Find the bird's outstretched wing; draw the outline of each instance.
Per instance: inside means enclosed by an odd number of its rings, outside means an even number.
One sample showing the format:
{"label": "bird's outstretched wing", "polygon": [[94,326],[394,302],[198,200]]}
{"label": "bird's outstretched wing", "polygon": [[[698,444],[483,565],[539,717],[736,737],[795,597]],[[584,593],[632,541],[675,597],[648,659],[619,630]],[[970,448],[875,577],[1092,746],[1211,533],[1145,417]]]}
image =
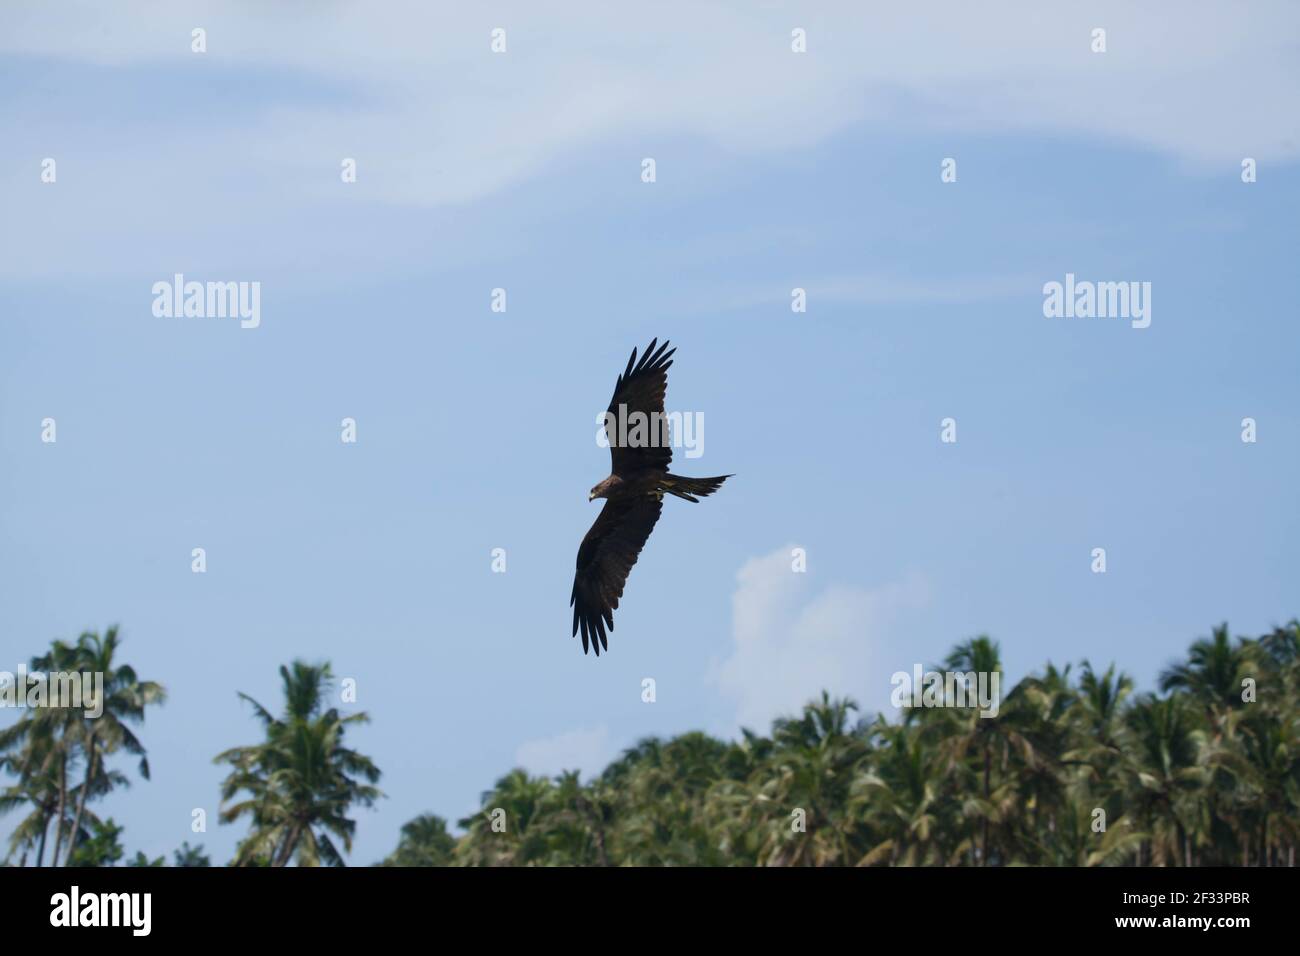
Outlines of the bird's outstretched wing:
{"label": "bird's outstretched wing", "polygon": [[584,654],[592,644],[598,657],[602,649],[607,649],[607,631],[613,631],[613,610],[617,608],[628,576],[661,513],[662,501],[657,495],[648,495],[607,500],[595,522],[583,540],[578,552],[571,604],[574,610],[573,635],[581,631]]}
{"label": "bird's outstretched wing", "polygon": [[[641,443],[635,447],[635,429],[629,424],[621,444],[619,434],[610,434],[607,420],[606,434],[610,446],[613,474],[625,474],[645,468],[660,468],[666,471],[672,457],[666,420],[654,418],[664,414],[668,370],[675,349],[669,350],[667,341],[656,350],[657,339],[653,339],[637,362],[637,349],[633,350],[624,373],[619,377],[607,412],[618,422],[621,416],[630,416],[635,412],[641,412],[647,417]],[[663,421],[661,434],[655,427],[655,421]]]}

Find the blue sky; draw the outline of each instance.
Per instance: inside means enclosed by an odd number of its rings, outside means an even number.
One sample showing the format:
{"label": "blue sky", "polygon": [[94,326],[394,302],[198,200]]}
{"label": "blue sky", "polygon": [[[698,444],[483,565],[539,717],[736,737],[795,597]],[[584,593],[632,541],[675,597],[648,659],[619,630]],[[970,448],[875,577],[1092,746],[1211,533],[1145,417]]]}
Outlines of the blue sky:
{"label": "blue sky", "polygon": [[[380,859],[417,812],[462,817],[510,766],[593,771],[643,735],[760,726],[825,687],[885,709],[892,672],[938,661],[955,642],[981,632],[998,639],[1013,680],[1046,661],[1116,660],[1143,684],[1218,621],[1253,635],[1300,613],[1296,279],[1300,76],[1294,7],[1263,5],[1248,19],[1213,6],[1011,5],[977,16],[957,5],[868,16],[851,5],[667,6],[650,22],[585,4],[546,19],[525,5],[474,12],[332,6],[306,20],[208,4],[102,13],[93,5],[8,5],[0,16],[0,581],[0,669],[12,670],[56,638],[120,623],[126,659],[171,694],[142,728],[155,775],[100,807],[126,827],[126,847],[164,854],[188,839],[227,859],[243,826],[216,826],[220,749],[257,739],[239,690],[277,708],[279,664],[328,658],[374,721],[354,741],[380,765],[387,799],[360,817],[353,863]],[[575,548],[598,511],[585,494],[609,469],[594,424],[631,349],[657,336],[677,344],[668,408],[704,414],[706,452],[679,471],[738,476],[701,505],[671,501],[630,579],[607,657],[584,657],[568,630]],[[154,317],[150,287],[179,271],[194,279],[260,281],[262,323]],[[1042,285],[1065,277],[1152,283],[1152,323],[1043,317]],[[808,573],[790,573],[790,548],[807,549]],[[340,443],[341,418],[357,419],[358,443]],[[191,548],[206,548],[208,573],[190,573]],[[488,51],[494,26],[507,29],[508,53]],[[794,26],[808,29],[808,53],[789,51]],[[807,288],[808,312],[791,313],[791,288]],[[1107,574],[1090,572],[1092,548],[1107,548]],[[492,288],[507,288],[508,312],[489,311]],[[1258,183],[1241,182],[1242,157],[1258,160]],[[206,54],[190,52],[193,27],[208,29]],[[358,182],[340,182],[342,158],[358,160]],[[192,808],[211,818],[207,834],[190,833]],[[958,442],[939,442],[943,418],[957,420]],[[1088,49],[1096,26],[1108,29],[1105,55]],[[57,443],[39,441],[43,418],[57,419]],[[40,182],[42,158],[57,160],[57,183]],[[939,181],[944,157],[957,159],[957,183]],[[1258,420],[1258,442],[1239,440],[1245,416]],[[508,573],[490,572],[495,547],[507,549]],[[641,702],[642,678],[656,679],[657,702]],[[657,160],[657,182],[640,181],[645,156]]]}

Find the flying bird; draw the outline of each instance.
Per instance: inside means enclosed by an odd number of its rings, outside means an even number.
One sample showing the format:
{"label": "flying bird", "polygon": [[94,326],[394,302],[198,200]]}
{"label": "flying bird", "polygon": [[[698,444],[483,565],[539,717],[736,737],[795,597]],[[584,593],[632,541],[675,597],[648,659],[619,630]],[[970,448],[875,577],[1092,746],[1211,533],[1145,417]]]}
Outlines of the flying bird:
{"label": "flying bird", "polygon": [[[603,497],[606,503],[579,547],[571,599],[574,637],[581,631],[584,654],[592,645],[598,657],[607,646],[607,631],[613,631],[613,610],[617,608],[628,576],[660,515],[665,493],[692,502],[715,492],[730,475],[708,478],[689,478],[671,474],[668,470],[672,455],[664,406],[668,371],[675,349],[669,350],[667,340],[656,350],[656,338],[637,361],[637,349],[633,350],[625,370],[618,378],[604,421],[612,460],[611,474],[591,489],[588,501]],[[648,428],[637,428],[639,412]]]}

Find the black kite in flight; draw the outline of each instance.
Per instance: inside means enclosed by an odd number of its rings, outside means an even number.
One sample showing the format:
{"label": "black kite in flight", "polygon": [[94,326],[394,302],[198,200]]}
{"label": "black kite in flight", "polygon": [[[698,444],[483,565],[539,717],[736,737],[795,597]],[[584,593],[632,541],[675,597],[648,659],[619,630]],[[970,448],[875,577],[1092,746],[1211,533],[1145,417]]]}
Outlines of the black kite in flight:
{"label": "black kite in flight", "polygon": [[[608,647],[606,631],[614,628],[612,611],[617,608],[628,575],[659,517],[665,492],[693,503],[717,490],[730,475],[708,478],[685,478],[667,472],[672,456],[664,404],[668,370],[674,350],[669,350],[667,341],[656,350],[657,339],[651,342],[638,363],[636,348],[618,379],[604,421],[612,459],[611,475],[591,489],[589,499],[606,498],[604,507],[580,545],[571,600],[574,636],[581,631],[584,654],[593,645],[597,656]],[[637,428],[638,414],[645,428]]]}

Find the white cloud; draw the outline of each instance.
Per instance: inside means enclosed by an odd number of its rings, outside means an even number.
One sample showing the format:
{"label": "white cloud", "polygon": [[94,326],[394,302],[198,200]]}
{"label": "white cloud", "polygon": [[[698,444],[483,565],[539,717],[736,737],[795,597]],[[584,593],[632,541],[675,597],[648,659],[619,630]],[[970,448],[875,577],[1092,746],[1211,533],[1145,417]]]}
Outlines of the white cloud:
{"label": "white cloud", "polygon": [[515,763],[535,775],[555,776],[566,770],[579,770],[584,778],[601,772],[614,756],[609,740],[608,727],[601,725],[594,728],[574,730],[524,743],[516,750]]}
{"label": "white cloud", "polygon": [[867,713],[887,707],[890,677],[896,668],[883,663],[894,659],[888,652],[899,612],[928,602],[928,586],[918,575],[873,589],[834,584],[818,587],[818,574],[791,571],[791,545],[748,561],[737,574],[737,588],[733,596],[733,651],[714,675],[723,694],[736,703],[735,724],[766,732],[773,717],[794,714],[824,689],[834,694],[853,696]]}
{"label": "white cloud", "polygon": [[[392,254],[353,229],[334,236],[316,211],[358,201],[413,208],[462,206],[543,177],[560,164],[582,161],[598,146],[626,156],[629,189],[634,189],[642,155],[659,157],[661,183],[708,189],[671,162],[678,143],[703,142],[735,153],[740,165],[761,151],[804,150],[851,126],[896,139],[918,132],[1034,133],[1153,149],[1230,179],[1243,155],[1271,165],[1300,157],[1300,62],[1291,47],[1300,27],[1300,4],[1252,2],[1249,15],[1223,2],[1045,4],[1040,0],[979,4],[964,0],[890,5],[838,2],[713,5],[667,0],[650,8],[603,3],[345,4],[114,3],[66,1],[0,5],[0,54],[20,55],[19,69],[43,68],[43,59],[132,69],[126,88],[84,71],[14,90],[0,130],[13,160],[0,173],[0,185],[11,198],[0,236],[0,271],[19,276],[122,269],[122,249],[148,274],[193,247],[198,233],[213,235],[216,249],[248,251],[255,262],[306,261],[320,273],[390,264]],[[425,232],[449,236],[447,256],[468,245],[463,222],[441,221]],[[61,163],[57,190],[38,185],[34,162],[50,154]],[[300,221],[317,246],[286,244],[281,228]],[[358,183],[344,189],[337,180],[343,156],[359,160]],[[190,53],[190,30],[201,24],[208,32],[208,53]],[[788,47],[793,26],[807,28],[809,51],[795,55]],[[506,27],[509,53],[489,52],[489,30]],[[1108,53],[1089,52],[1090,30],[1108,30]],[[137,94],[145,82],[168,93],[155,101]],[[412,248],[411,265],[441,257]]]}
{"label": "white cloud", "polygon": [[[1300,17],[1295,3],[1254,3],[1249,16],[1223,2],[1093,3],[1075,9],[1029,0],[988,5],[956,0],[890,6],[859,3],[703,5],[687,0],[657,3],[652,10],[593,2],[493,4],[489,11],[462,4],[312,4],[310,17],[291,6],[86,2],[7,6],[0,16],[0,51],[109,64],[147,64],[179,70],[262,67],[292,71],[347,91],[353,101],[342,107],[287,106],[276,97],[248,97],[247,145],[265,160],[302,168],[355,143],[378,194],[392,201],[425,204],[468,201],[540,173],[549,163],[604,137],[631,130],[649,147],[673,135],[697,136],[741,150],[803,148],[861,119],[883,129],[1049,130],[1126,141],[1202,162],[1222,162],[1248,154],[1275,160],[1300,156],[1300,65],[1291,48]],[[208,28],[208,54],[190,53],[189,30],[200,23]],[[489,30],[504,26],[511,46],[504,56],[489,53]],[[798,24],[809,31],[809,53],[790,53],[790,29]],[[1108,30],[1108,53],[1090,52],[1090,32],[1097,25]]]}

